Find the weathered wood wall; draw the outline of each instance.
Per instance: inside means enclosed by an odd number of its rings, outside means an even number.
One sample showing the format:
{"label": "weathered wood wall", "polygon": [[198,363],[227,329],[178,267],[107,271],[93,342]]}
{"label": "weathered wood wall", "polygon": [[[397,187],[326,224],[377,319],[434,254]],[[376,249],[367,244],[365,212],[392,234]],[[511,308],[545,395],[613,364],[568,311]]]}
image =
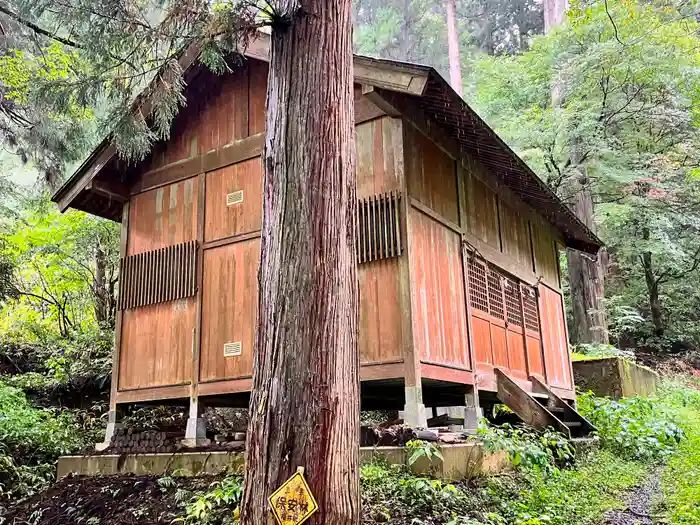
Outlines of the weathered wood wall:
{"label": "weathered wood wall", "polygon": [[410,241],[410,258],[413,301],[413,338],[416,357],[421,363],[431,365],[448,365],[456,369],[467,371],[471,370],[464,283],[463,277],[457,176],[455,161],[446,154],[434,143],[412,126],[407,124],[405,134],[406,170],[407,188],[411,204],[409,221]]}
{"label": "weathered wood wall", "polygon": [[[361,362],[365,367],[363,374],[364,378],[380,379],[388,376],[401,377],[403,370],[399,367],[381,366],[388,364],[397,364],[403,360],[404,349],[409,342],[403,318],[410,307],[410,299],[406,285],[407,281],[400,258],[390,258],[359,265],[358,274],[360,294],[359,347]],[[357,195],[359,199],[391,191],[401,191],[405,185],[404,174],[402,132],[403,128],[401,120],[385,116],[358,124],[356,128],[357,165]]]}
{"label": "weathered wood wall", "polygon": [[[132,172],[131,200],[127,256],[191,240],[198,240],[198,294],[192,298],[126,310],[122,313],[119,391],[130,400],[139,399],[138,389],[183,385],[193,381],[201,383],[201,393],[213,394],[248,388],[252,371],[262,213],[262,148],[267,64],[250,60],[238,67],[233,75],[217,76],[202,72],[206,78],[194,82],[195,91],[190,93],[187,106],[177,117],[170,140],[157,146],[152,154]],[[411,333],[404,320],[410,307],[406,264],[399,258],[388,258],[360,265],[360,349],[364,378],[375,379],[403,376],[403,358]],[[402,120],[385,116],[381,110],[364,99],[358,89],[358,198],[405,191]],[[142,398],[158,398],[158,391],[148,391]],[[225,355],[224,347],[235,348],[234,355]]]}
{"label": "weathered wood wall", "polygon": [[[357,88],[357,193],[360,200],[393,192],[401,197],[398,207],[403,255],[364,263],[359,266],[360,308],[359,347],[363,379],[405,378],[407,384],[419,384],[422,376],[465,383],[474,381],[474,372],[492,379],[494,366],[502,366],[524,380],[530,372],[552,377],[552,386],[571,389],[559,279],[556,238],[551,226],[504,189],[493,186],[492,179],[473,159],[463,167],[408,122],[385,114]],[[196,296],[127,310],[121,313],[118,402],[188,395],[181,387],[193,381],[202,395],[250,389],[257,296],[263,170],[260,157],[263,141],[266,64],[249,59],[231,75],[217,76],[202,70],[184,110],[177,117],[170,140],[157,146],[149,158],[131,171],[128,230],[125,255],[133,255],[193,240],[198,242]],[[483,282],[466,278],[469,267],[465,262],[474,261],[483,268]],[[539,301],[528,292],[541,280]],[[538,316],[552,326],[540,334]],[[483,309],[473,307],[482,292]]]}
{"label": "weathered wood wall", "polygon": [[[566,384],[562,367],[569,362],[568,348],[558,336],[566,328],[563,310],[554,310],[554,296],[561,302],[556,234],[552,227],[505,188],[496,186],[494,180],[475,159],[470,158],[465,165],[457,165],[454,159],[411,125],[407,125],[405,139],[407,185],[411,204],[409,222],[411,269],[414,289],[413,316],[413,335],[416,357],[421,363],[442,366],[442,370],[432,365],[428,370],[432,379],[463,380],[467,375],[456,376],[454,370],[474,371],[482,388],[495,389],[494,366],[506,369],[512,377],[525,381],[532,373],[544,377],[556,372],[553,386],[571,389],[570,382]],[[537,304],[537,283],[547,284],[548,302]],[[540,308],[545,308],[542,317],[546,332],[543,346],[540,330]]]}

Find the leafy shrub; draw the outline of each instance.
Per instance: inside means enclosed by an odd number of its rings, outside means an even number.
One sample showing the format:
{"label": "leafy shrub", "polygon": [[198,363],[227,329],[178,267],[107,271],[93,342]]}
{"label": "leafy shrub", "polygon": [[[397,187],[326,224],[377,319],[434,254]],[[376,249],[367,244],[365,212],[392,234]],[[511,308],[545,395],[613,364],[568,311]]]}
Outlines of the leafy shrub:
{"label": "leafy shrub", "polygon": [[618,401],[595,397],[590,393],[579,397],[579,411],[597,427],[603,445],[626,458],[648,461],[658,460],[669,456],[679,444],[684,435],[683,429],[679,425],[671,412],[662,408],[658,403],[650,399],[638,397],[625,398]]}
{"label": "leafy shrub", "polygon": [[25,395],[21,391],[0,382],[0,497],[17,497],[31,494],[43,488],[53,478],[54,462],[59,455],[71,453],[84,446],[85,442],[76,430],[77,424],[72,414],[64,413],[59,414],[52,410],[34,408],[28,402]]}
{"label": "leafy shrub", "polygon": [[[185,508],[186,515],[174,521],[187,524],[210,525],[235,525],[239,524],[238,513],[238,506],[242,498],[243,484],[242,476],[230,475],[220,481],[216,481],[211,484],[208,491],[198,492],[191,497]],[[169,482],[169,478],[160,478],[159,483],[166,486]]]}
{"label": "leafy shrub", "polygon": [[404,467],[395,465],[390,466],[382,462],[374,462],[361,466],[361,487],[363,502],[363,523],[409,523],[418,525],[425,523],[446,523],[460,516],[465,516],[476,507],[474,493],[462,490],[459,486],[439,480],[413,475]]}
{"label": "leafy shrub", "polygon": [[411,440],[406,443],[406,448],[410,450],[411,452],[407,460],[408,465],[411,466],[422,457],[424,457],[432,464],[434,458],[438,458],[442,462],[443,457],[438,446],[433,443],[420,440]]}
{"label": "leafy shrub", "polygon": [[574,456],[574,451],[569,441],[561,434],[549,429],[543,432],[538,432],[523,426],[514,427],[508,424],[497,427],[489,426],[482,424],[478,430],[478,434],[487,451],[507,451],[510,460],[515,467],[527,470],[535,470],[546,474],[555,475],[559,473],[559,467],[570,464]]}

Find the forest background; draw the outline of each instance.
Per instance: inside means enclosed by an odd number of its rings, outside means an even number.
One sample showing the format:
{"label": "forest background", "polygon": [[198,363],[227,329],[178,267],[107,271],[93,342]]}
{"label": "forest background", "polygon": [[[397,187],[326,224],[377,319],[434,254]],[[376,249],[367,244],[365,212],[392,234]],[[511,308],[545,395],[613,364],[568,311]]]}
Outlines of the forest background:
{"label": "forest background", "polygon": [[[659,1],[623,0],[572,3],[563,24],[545,34],[543,3],[535,0],[462,0],[456,10],[464,98],[565,201],[573,206],[583,191],[592,198],[592,224],[607,246],[598,261],[605,276],[596,317],[614,347],[643,356],[696,358],[700,340],[700,5],[694,0]],[[6,467],[6,490],[28,493],[49,475],[36,469],[41,457],[99,440],[109,389],[112,344],[118,285],[118,225],[73,211],[60,215],[49,197],[107,132],[117,130],[120,150],[136,156],[168,129],[145,132],[140,123],[117,113],[147,78],[145,56],[132,57],[141,67],[138,78],[111,77],[111,91],[95,83],[69,93],[59,88],[79,79],[112,48],[90,45],[91,34],[104,30],[87,25],[88,17],[78,18],[66,37],[50,25],[62,15],[44,11],[37,1],[0,2],[0,142],[0,375],[0,408],[27,424],[1,428],[0,461],[13,443],[32,443],[34,457],[27,470]],[[355,0],[355,49],[359,54],[429,64],[449,78],[444,0]],[[569,311],[572,344],[589,353],[615,351],[591,344]],[[175,89],[160,116],[164,124],[179,104]],[[62,410],[60,419],[32,410],[24,395],[35,405]],[[72,2],[74,9],[89,10],[93,2]],[[210,66],[217,69],[216,55],[204,55]],[[155,1],[150,22],[159,19]],[[567,304],[572,303],[566,278]],[[77,424],[86,432],[71,432]]]}

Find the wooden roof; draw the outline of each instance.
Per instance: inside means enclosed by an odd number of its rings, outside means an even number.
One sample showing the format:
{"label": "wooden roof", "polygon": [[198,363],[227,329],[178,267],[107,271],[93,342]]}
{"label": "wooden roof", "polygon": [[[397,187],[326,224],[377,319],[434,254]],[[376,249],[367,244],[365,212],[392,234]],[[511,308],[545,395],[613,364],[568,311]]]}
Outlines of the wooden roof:
{"label": "wooden roof", "polygon": [[[459,160],[471,155],[484,165],[499,184],[508,188],[545,218],[560,231],[568,247],[596,254],[602,243],[572,212],[554,193],[503,141],[449,85],[432,67],[394,61],[354,56],[354,82],[361,84],[371,100],[389,114],[400,115],[427,133],[445,149]],[[120,220],[122,205],[128,198],[128,188],[119,183],[120,162],[114,145],[108,136],[92,153],[52,198],[63,212],[71,207],[114,220]],[[204,66],[198,65],[199,46],[193,46],[179,59],[187,81],[196,82],[196,71]],[[262,34],[259,38],[250,43],[244,53],[248,58],[269,61],[269,36]],[[152,108],[148,90],[135,103],[147,116]]]}

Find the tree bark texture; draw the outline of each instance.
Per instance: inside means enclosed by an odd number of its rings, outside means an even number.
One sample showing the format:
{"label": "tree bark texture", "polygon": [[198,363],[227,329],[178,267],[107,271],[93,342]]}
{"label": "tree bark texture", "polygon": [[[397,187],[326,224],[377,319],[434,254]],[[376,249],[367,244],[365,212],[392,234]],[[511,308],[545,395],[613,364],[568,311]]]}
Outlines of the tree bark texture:
{"label": "tree bark texture", "polygon": [[351,0],[271,1],[276,14],[272,29],[264,154],[263,221],[257,330],[247,446],[244,498],[241,507],[243,525],[261,525],[275,523],[266,499],[301,465],[320,509],[306,524],[357,525],[360,517],[359,466],[359,358],[357,346],[358,298],[355,246],[356,177],[355,166]]}
{"label": "tree bark texture", "polygon": [[453,88],[461,97],[462,94],[462,80],[460,59],[459,46],[459,38],[457,29],[456,8],[456,0],[446,0],[446,16],[448,40],[448,53],[450,69],[450,81]]}
{"label": "tree bark texture", "polygon": [[551,29],[563,23],[566,13],[569,8],[569,4],[568,0],[544,0],[544,26],[545,34],[549,33]]}
{"label": "tree bark texture", "polygon": [[[576,343],[587,343],[608,344],[607,320],[604,303],[604,275],[605,271],[601,256],[602,250],[596,257],[568,248],[567,253],[568,269],[574,325],[570,331],[572,341]],[[583,176],[583,183],[573,181],[581,187],[574,188],[574,202],[573,211],[581,221],[595,232],[593,196]]]}

